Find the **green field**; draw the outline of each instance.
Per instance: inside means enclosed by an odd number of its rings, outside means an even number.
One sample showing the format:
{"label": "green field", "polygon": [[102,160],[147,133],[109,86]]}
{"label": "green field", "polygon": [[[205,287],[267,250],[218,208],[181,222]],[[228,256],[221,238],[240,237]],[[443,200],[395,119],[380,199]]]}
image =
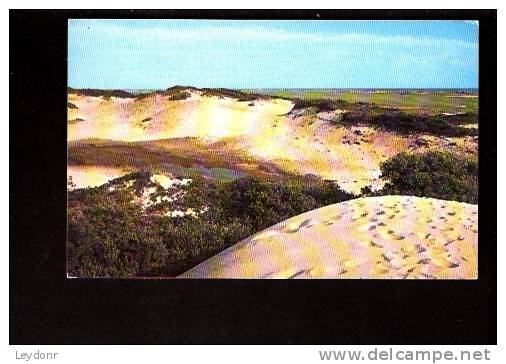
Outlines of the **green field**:
{"label": "green field", "polygon": [[352,90],[348,91],[334,90],[310,90],[285,89],[281,90],[253,90],[256,92],[287,99],[298,98],[306,100],[326,99],[333,100],[342,100],[354,103],[358,102],[373,103],[384,107],[401,108],[406,108],[406,111],[429,113],[436,113],[477,112],[479,100],[477,93],[469,94],[461,94],[451,91],[439,91],[427,92],[388,90],[369,91]]}

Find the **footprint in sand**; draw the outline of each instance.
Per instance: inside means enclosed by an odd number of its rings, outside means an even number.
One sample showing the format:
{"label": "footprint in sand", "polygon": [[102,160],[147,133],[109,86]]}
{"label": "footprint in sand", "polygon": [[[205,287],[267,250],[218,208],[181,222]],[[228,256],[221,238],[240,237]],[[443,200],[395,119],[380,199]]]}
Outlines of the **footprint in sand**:
{"label": "footprint in sand", "polygon": [[299,222],[293,222],[287,225],[285,229],[286,232],[291,233],[295,233],[299,231],[299,229],[304,228],[308,228],[319,224],[319,221],[314,219],[309,219]]}
{"label": "footprint in sand", "polygon": [[251,242],[256,242],[264,240],[274,236],[279,236],[280,234],[281,233],[275,230],[269,230],[254,236],[251,240],[253,241]]}

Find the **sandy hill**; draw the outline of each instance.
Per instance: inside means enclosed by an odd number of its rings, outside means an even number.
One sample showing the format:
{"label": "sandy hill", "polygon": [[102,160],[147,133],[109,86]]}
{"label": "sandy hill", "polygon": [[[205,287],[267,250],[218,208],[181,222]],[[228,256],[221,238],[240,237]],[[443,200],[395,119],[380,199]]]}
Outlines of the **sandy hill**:
{"label": "sandy hill", "polygon": [[[474,153],[478,146],[470,137],[456,138],[425,137],[421,142],[417,136],[403,136],[366,127],[346,127],[333,124],[331,120],[335,116],[330,112],[311,113],[306,110],[293,110],[295,104],[288,100],[264,97],[251,97],[224,90],[201,90],[193,88],[178,88],[175,92],[150,94],[141,97],[117,91],[101,97],[98,89],[84,94],[69,89],[68,109],[69,174],[80,180],[86,180],[86,175],[95,175],[93,183],[112,177],[120,176],[126,170],[146,169],[158,167],[165,164],[177,164],[177,159],[184,156],[186,165],[202,167],[219,167],[248,173],[252,170],[270,169],[301,174],[314,174],[324,178],[336,180],[343,190],[358,193],[363,186],[381,187],[383,183],[379,178],[379,163],[402,151],[412,149],[423,151],[428,149],[453,148]],[[121,142],[107,148],[97,145],[96,138]],[[177,151],[169,150],[177,139]],[[139,162],[138,153],[143,155],[150,154]],[[163,139],[163,143],[147,145]]]}
{"label": "sandy hill", "polygon": [[142,97],[109,97],[69,94],[68,102],[76,107],[68,109],[68,140],[74,140],[90,138],[99,138],[112,140],[133,141],[188,137],[199,137],[210,140],[214,140],[225,137],[248,136],[264,132],[271,127],[274,118],[289,111],[293,103],[281,99],[246,101],[230,97],[222,97],[214,95],[207,96],[204,92],[189,89],[184,93],[190,97],[174,100],[172,96],[157,93]]}
{"label": "sandy hill", "polygon": [[376,279],[477,279],[477,252],[478,248],[477,205],[433,199],[408,196],[382,196],[356,199],[328,206],[293,217],[264,230],[205,261],[183,274],[181,278],[340,278],[357,279],[361,278]]}

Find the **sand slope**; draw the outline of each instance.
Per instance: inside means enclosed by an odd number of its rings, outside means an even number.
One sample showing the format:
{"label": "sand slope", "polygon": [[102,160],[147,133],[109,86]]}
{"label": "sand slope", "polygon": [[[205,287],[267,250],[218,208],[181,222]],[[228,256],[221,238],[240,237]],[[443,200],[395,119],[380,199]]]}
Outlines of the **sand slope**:
{"label": "sand slope", "polygon": [[258,233],[244,240],[193,268],[179,277],[186,278],[341,278],[356,279],[360,278],[379,279],[477,279],[478,222],[477,205],[433,199],[408,196],[383,196],[362,198],[328,206],[293,217]]}

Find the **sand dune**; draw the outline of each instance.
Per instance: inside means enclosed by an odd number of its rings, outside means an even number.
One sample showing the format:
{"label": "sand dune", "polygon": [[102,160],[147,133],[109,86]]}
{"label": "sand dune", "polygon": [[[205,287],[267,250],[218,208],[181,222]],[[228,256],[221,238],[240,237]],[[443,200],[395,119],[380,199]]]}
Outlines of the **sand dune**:
{"label": "sand dune", "polygon": [[[416,136],[402,136],[366,127],[347,127],[334,125],[324,113],[317,115],[306,114],[303,109],[299,112],[290,112],[294,106],[292,102],[281,99],[260,99],[250,102],[228,97],[204,96],[200,91],[188,90],[192,97],[184,100],[172,101],[166,96],[158,94],[143,98],[106,98],[69,94],[68,101],[76,107],[68,109],[68,141],[96,138],[127,142],[134,142],[181,138],[195,138],[195,147],[191,149],[196,161],[210,159],[209,149],[216,150],[216,143],[221,143],[219,152],[225,160],[234,160],[240,155],[255,160],[257,164],[271,164],[283,171],[301,174],[312,174],[337,181],[341,188],[349,192],[358,193],[362,187],[382,188],[383,182],[379,178],[379,164],[396,154],[409,149],[414,143]],[[423,146],[417,146],[415,150],[450,148],[442,138],[433,137]],[[477,150],[477,143],[470,138],[455,138],[452,148],[466,149],[470,146],[472,154]],[[97,147],[97,156],[102,151]],[[122,153],[130,153],[125,148]]]}
{"label": "sand dune", "polygon": [[262,231],[207,260],[180,276],[182,278],[282,278],[413,279],[476,279],[478,240],[477,205],[409,196],[384,196],[362,198],[328,206],[293,217]]}
{"label": "sand dune", "polygon": [[288,112],[294,105],[289,101],[278,99],[274,100],[240,101],[236,99],[203,96],[197,91],[188,91],[192,96],[184,100],[171,101],[169,97],[159,94],[139,99],[131,98],[120,98],[112,97],[108,100],[101,97],[82,96],[69,93],[68,102],[74,104],[77,108],[68,110],[68,120],[83,120],[69,124],[68,131],[68,140],[75,140],[91,138],[97,138],[122,141],[134,141],[190,137],[198,137],[212,141],[225,137],[247,136],[256,135],[270,129],[273,121],[279,116]]}

